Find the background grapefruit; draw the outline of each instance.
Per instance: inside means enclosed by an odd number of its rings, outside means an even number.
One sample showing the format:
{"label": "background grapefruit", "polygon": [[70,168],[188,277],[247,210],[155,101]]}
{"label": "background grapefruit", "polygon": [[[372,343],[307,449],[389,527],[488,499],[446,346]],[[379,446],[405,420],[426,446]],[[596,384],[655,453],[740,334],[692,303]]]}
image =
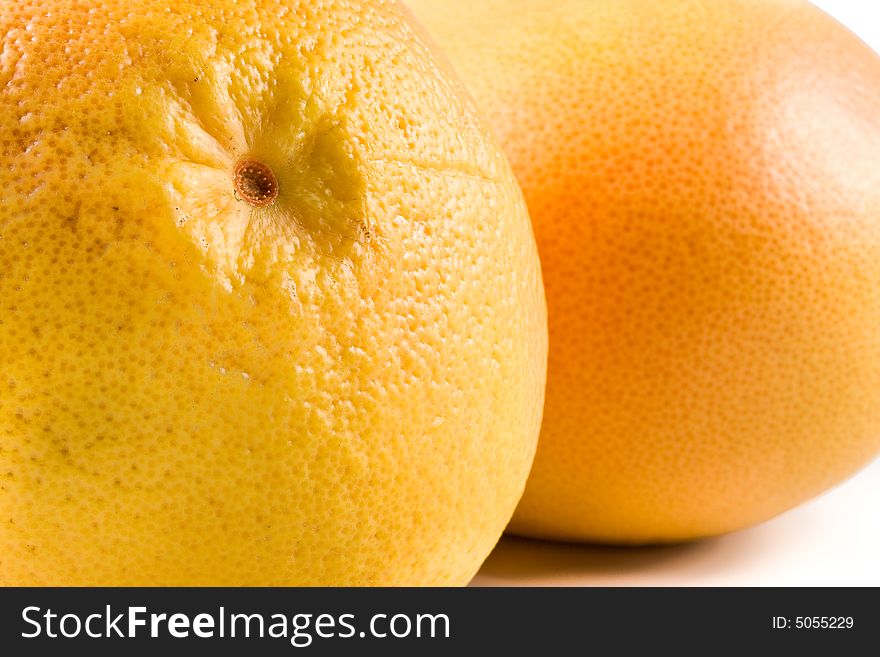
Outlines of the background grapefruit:
{"label": "background grapefruit", "polygon": [[875,456],[880,441],[880,59],[847,30],[803,0],[412,0],[408,2],[439,42],[490,120],[523,187],[537,236],[548,297],[550,346],[547,400],[536,462],[510,530],[532,536],[629,543],[682,540],[729,531],[769,518],[841,481]]}

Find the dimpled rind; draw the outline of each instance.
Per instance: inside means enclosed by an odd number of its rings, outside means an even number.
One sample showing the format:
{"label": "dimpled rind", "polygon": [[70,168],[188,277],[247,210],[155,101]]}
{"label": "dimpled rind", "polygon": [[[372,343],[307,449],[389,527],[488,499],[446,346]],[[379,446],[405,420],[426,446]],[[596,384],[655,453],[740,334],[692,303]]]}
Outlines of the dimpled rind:
{"label": "dimpled rind", "polygon": [[804,0],[413,0],[409,3],[441,46],[486,115],[507,153],[527,200],[541,256],[549,310],[550,349],[544,421],[535,464],[510,530],[530,536],[626,543],[666,542],[719,534],[765,520],[841,482],[877,454],[880,441],[880,58],[852,34]]}
{"label": "dimpled rind", "polygon": [[[0,585],[456,585],[466,583],[497,541],[523,489],[540,423],[546,362],[546,315],[538,258],[524,202],[505,158],[475,113],[468,96],[399,4],[379,1],[197,0],[169,4],[155,0],[19,0],[0,4],[0,188]],[[236,164],[246,157],[267,167],[277,179],[277,197],[269,204],[251,204],[235,190]]]}

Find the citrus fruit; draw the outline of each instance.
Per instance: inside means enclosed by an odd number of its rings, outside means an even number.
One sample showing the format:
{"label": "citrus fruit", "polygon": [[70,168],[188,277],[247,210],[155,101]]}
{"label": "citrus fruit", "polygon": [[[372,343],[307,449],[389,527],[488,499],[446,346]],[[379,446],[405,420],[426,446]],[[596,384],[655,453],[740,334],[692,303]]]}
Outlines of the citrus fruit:
{"label": "citrus fruit", "polygon": [[398,5],[380,1],[202,0],[171,4],[152,0],[3,2],[0,115],[0,264],[0,583],[36,585],[312,585],[465,584],[502,533],[524,486],[539,429],[546,361],[546,318],[538,258],[525,205],[505,157],[474,112],[468,95]]}
{"label": "citrus fruit", "polygon": [[526,196],[541,254],[549,310],[550,348],[545,418],[533,471],[511,526],[512,532],[541,537],[627,543],[676,541],[726,532],[767,519],[837,484],[869,461],[880,448],[880,83],[880,59],[847,30],[803,0],[446,0],[412,0],[411,5],[446,53],[498,134]]}

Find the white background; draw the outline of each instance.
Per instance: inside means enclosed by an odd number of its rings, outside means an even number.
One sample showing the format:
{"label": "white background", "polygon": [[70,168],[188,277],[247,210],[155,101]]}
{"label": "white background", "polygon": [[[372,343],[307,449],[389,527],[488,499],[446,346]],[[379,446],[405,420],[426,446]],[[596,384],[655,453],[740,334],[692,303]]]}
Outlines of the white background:
{"label": "white background", "polygon": [[[817,499],[759,526],[722,537],[690,544],[648,548],[616,548],[555,543],[504,537],[474,580],[473,585],[582,585],[591,586],[628,585],[665,586],[740,585],[744,586],[813,585],[880,586],[880,460],[875,462],[852,479]],[[880,53],[880,0],[814,0],[816,4],[846,25]]]}

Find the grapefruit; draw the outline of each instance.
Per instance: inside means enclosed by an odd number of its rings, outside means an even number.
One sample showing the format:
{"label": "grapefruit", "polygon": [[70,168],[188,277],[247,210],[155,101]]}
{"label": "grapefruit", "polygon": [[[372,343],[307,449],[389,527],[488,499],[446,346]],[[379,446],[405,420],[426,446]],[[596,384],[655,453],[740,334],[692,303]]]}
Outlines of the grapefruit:
{"label": "grapefruit", "polygon": [[439,585],[467,583],[496,542],[522,493],[539,429],[546,362],[546,315],[538,259],[525,205],[508,164],[457,81],[398,5],[381,1],[201,0],[171,4],[154,0],[4,2],[0,8],[2,94],[0,103],[0,418],[0,585]]}
{"label": "grapefruit", "polygon": [[411,0],[410,4],[445,51],[499,136],[525,193],[541,253],[549,309],[550,351],[545,417],[533,470],[510,531],[530,536],[625,543],[676,541],[726,532],[765,520],[839,483],[873,458],[880,442],[880,58],[843,27],[804,0]]}

